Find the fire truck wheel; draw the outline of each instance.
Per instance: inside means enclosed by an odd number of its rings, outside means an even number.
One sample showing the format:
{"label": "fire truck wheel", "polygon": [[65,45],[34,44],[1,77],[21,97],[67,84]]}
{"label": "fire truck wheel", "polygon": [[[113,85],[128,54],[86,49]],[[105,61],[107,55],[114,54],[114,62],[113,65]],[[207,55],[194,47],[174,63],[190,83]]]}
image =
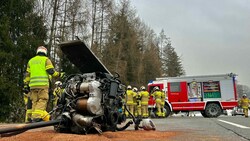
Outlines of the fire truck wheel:
{"label": "fire truck wheel", "polygon": [[218,104],[214,103],[210,103],[206,106],[205,111],[205,115],[206,113],[207,117],[211,118],[220,116],[222,112],[222,110],[220,106]]}
{"label": "fire truck wheel", "polygon": [[200,111],[201,115],[206,118],[208,117],[205,113],[205,111]]}

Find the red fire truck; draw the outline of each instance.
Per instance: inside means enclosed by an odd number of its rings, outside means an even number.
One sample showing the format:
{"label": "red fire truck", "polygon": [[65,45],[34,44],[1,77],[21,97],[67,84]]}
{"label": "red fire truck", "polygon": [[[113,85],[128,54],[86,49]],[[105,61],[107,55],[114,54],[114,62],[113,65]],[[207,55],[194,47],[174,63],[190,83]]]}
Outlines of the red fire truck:
{"label": "red fire truck", "polygon": [[[156,80],[149,83],[148,86],[148,90],[151,95],[154,87],[157,86],[163,91],[164,91],[166,95],[165,104],[163,109],[166,114],[165,117],[167,117],[172,113],[177,113],[181,111],[200,111],[203,117],[217,117],[221,115],[224,110],[229,109],[233,109],[237,104],[236,78],[236,75],[232,73],[228,74],[210,75],[195,76],[175,77],[170,77],[156,78]],[[150,96],[149,105],[149,109],[151,113],[151,116],[156,114],[154,114],[156,110],[155,106],[155,102],[152,96]]]}

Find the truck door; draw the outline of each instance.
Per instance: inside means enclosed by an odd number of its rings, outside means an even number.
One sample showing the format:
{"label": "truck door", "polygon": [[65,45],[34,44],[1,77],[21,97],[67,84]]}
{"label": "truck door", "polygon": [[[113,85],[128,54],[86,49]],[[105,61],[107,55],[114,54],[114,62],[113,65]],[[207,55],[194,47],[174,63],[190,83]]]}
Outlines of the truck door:
{"label": "truck door", "polygon": [[169,82],[168,85],[168,99],[170,103],[173,102],[186,102],[188,101],[187,88],[187,82]]}

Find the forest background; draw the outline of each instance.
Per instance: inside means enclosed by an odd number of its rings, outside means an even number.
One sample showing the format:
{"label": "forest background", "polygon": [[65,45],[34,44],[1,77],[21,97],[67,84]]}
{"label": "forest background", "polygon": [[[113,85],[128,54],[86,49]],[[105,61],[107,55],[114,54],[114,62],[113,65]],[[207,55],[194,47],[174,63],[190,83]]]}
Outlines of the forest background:
{"label": "forest background", "polygon": [[[1,0],[0,5],[0,98],[0,122],[22,122],[24,119],[24,113],[25,109],[22,89],[24,76],[28,60],[34,56],[38,46],[43,45],[47,47],[49,53],[48,56],[52,61],[56,70],[64,72],[67,74],[80,73],[76,67],[68,61],[61,51],[58,45],[61,42],[76,40],[76,36],[87,44],[88,46],[109,70],[112,73],[119,73],[121,82],[125,85],[131,85],[137,87],[146,86],[149,81],[153,80],[157,77],[171,77],[185,75],[185,71],[182,65],[182,60],[171,44],[171,38],[166,35],[164,29],[159,33],[156,33],[139,18],[136,12],[136,9],[131,6],[129,0],[53,0]],[[238,91],[240,92],[245,86],[240,84]]]}

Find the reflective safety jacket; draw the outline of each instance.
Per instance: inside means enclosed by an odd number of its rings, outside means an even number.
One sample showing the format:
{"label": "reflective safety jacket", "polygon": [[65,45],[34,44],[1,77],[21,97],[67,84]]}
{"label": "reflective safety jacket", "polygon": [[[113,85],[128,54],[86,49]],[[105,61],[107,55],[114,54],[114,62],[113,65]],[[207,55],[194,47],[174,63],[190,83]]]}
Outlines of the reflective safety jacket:
{"label": "reflective safety jacket", "polygon": [[246,110],[249,106],[250,100],[247,98],[241,98],[239,102],[239,104],[242,108],[246,108]]}
{"label": "reflective safety jacket", "polygon": [[141,104],[144,105],[148,105],[149,95],[150,94],[146,91],[142,91],[140,92],[141,98]]}
{"label": "reflective safety jacket", "polygon": [[126,93],[126,101],[127,105],[133,105],[134,104],[134,100],[133,102],[135,95],[136,97],[136,93],[131,90],[127,90]]}
{"label": "reflective safety jacket", "polygon": [[61,96],[62,92],[63,94],[63,89],[60,87],[56,87],[53,92],[53,100],[52,98],[53,106],[54,107],[57,105],[58,101],[58,100]]}
{"label": "reflective safety jacket", "polygon": [[[51,62],[49,58],[45,56],[41,56],[37,55],[29,60],[28,65],[26,71],[29,74],[26,74],[26,79],[25,77],[24,83],[29,84],[30,88],[45,87],[49,87],[49,73],[48,75],[47,70],[52,69],[54,69],[54,67]],[[58,72],[54,72],[53,76],[58,76],[59,74]]]}
{"label": "reflective safety jacket", "polygon": [[160,91],[162,92],[161,101],[163,106],[165,103],[165,101],[166,95],[164,91]]}
{"label": "reflective safety jacket", "polygon": [[136,98],[135,102],[136,100],[135,105],[140,106],[141,106],[141,93],[140,92],[136,92],[135,100]]}
{"label": "reflective safety jacket", "polygon": [[30,87],[37,86],[49,86],[49,77],[46,71],[46,63],[47,57],[43,56],[36,56],[29,61],[30,71],[30,81],[29,85]]}
{"label": "reflective safety jacket", "polygon": [[155,91],[152,95],[155,99],[156,103],[160,103],[162,100],[161,101],[162,96],[162,92],[160,91]]}
{"label": "reflective safety jacket", "polygon": [[133,101],[134,105],[137,105],[137,98],[139,93],[134,91],[133,90],[134,94]]}

